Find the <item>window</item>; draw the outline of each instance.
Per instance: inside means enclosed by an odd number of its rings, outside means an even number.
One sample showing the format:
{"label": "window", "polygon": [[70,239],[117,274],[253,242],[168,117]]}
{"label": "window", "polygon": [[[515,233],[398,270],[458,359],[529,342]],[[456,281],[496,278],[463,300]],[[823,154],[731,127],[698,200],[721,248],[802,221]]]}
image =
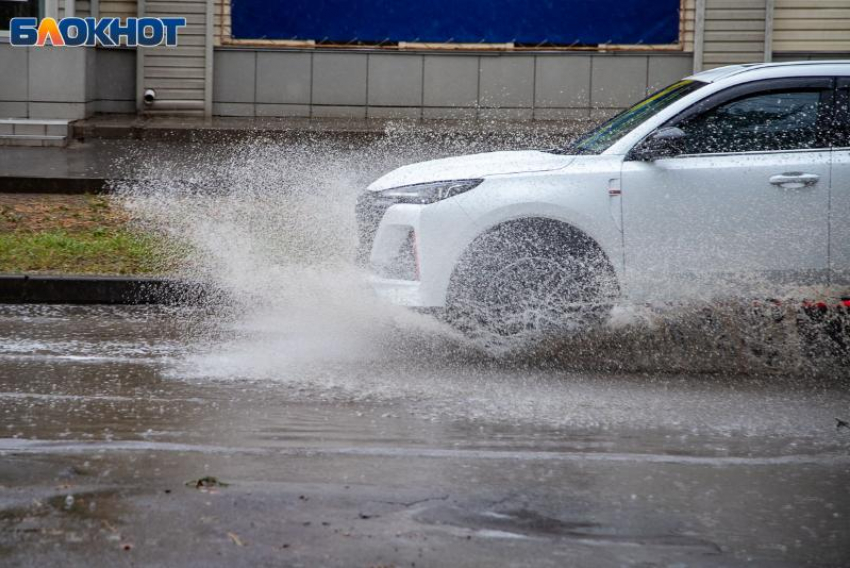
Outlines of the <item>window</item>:
{"label": "window", "polygon": [[793,150],[816,148],[822,145],[818,124],[822,103],[820,89],[782,91],[780,92],[758,93],[727,102],[697,116],[686,120],[677,125],[686,135],[684,153],[689,154]]}
{"label": "window", "polygon": [[689,80],[683,80],[657,92],[601,125],[572,143],[565,151],[569,153],[588,154],[599,154],[611,146],[635,128],[665,108],[687,95],[703,87],[705,83]]}
{"label": "window", "polygon": [[10,25],[10,20],[15,17],[38,17],[42,11],[43,0],[0,0],[0,32],[8,32]]}

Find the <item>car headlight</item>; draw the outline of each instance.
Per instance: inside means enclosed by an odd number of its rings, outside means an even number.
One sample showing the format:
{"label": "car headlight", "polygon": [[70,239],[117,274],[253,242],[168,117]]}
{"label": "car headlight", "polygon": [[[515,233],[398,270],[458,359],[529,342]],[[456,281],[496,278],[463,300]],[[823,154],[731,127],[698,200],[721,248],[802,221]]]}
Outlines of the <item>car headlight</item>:
{"label": "car headlight", "polygon": [[473,189],[482,183],[482,179],[462,180],[434,182],[402,186],[381,191],[376,193],[380,198],[391,200],[396,203],[413,204],[429,204],[446,199]]}

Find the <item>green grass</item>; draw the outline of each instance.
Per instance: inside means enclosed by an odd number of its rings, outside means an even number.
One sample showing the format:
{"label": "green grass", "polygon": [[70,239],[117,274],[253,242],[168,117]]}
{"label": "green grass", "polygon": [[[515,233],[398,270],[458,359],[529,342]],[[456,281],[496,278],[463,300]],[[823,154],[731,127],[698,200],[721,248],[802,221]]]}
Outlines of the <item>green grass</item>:
{"label": "green grass", "polygon": [[0,233],[0,273],[29,273],[33,272],[54,273],[118,275],[131,274],[152,274],[168,272],[168,263],[164,245],[152,237],[121,229],[96,229],[70,232],[59,230],[36,232],[14,232]]}

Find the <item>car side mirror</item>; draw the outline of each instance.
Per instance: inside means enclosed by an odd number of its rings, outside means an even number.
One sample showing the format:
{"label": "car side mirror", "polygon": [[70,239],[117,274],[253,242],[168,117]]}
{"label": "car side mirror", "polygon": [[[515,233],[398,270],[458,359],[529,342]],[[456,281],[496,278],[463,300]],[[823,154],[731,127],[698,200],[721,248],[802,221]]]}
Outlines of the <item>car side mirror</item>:
{"label": "car side mirror", "polygon": [[653,161],[658,159],[676,156],[682,154],[687,136],[685,132],[679,128],[675,127],[666,127],[658,130],[638,144],[631,152],[631,158],[640,161]]}

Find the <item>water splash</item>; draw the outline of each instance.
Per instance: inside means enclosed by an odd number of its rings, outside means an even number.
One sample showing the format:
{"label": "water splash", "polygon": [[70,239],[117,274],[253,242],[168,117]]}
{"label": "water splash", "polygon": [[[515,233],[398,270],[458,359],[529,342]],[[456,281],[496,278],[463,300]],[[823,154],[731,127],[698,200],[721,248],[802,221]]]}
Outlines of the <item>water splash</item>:
{"label": "water splash", "polygon": [[355,265],[356,231],[353,211],[357,194],[375,177],[403,164],[449,155],[505,148],[552,147],[564,139],[546,132],[451,134],[401,127],[388,129],[385,136],[334,136],[311,134],[257,137],[240,141],[214,140],[188,144],[143,146],[120,166],[132,182],[115,183],[116,196],[142,227],[179,244],[179,277],[206,283],[223,292],[210,307],[216,315],[213,325],[191,331],[199,355],[192,360],[200,374],[223,377],[275,377],[282,368],[313,363],[368,360],[432,362],[437,359],[463,360],[476,365],[495,356],[498,360],[523,365],[622,370],[819,373],[847,375],[848,364],[846,351],[812,354],[804,340],[813,327],[787,308],[780,315],[745,302],[700,301],[661,309],[634,306],[617,308],[607,327],[593,332],[494,348],[495,342],[472,342],[448,326],[429,317],[381,302],[371,293],[363,271]]}

